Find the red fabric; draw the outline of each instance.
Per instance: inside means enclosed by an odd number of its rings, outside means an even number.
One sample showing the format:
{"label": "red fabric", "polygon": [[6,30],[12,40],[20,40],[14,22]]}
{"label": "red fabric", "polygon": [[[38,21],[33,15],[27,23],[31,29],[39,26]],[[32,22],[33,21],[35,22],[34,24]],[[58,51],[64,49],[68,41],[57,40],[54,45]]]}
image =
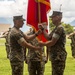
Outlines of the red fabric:
{"label": "red fabric", "polygon": [[[27,17],[27,24],[28,24],[33,27],[37,32],[38,29],[38,25],[39,21],[38,12],[38,2],[37,2],[34,0],[28,0],[28,4]],[[41,23],[46,22],[47,24],[47,12],[50,8],[50,6],[45,4],[41,2],[40,3],[40,11],[41,19]],[[43,34],[41,35],[40,36],[39,34],[38,39],[44,42],[46,41],[46,40]],[[47,1],[49,2],[49,0],[44,0]]]}

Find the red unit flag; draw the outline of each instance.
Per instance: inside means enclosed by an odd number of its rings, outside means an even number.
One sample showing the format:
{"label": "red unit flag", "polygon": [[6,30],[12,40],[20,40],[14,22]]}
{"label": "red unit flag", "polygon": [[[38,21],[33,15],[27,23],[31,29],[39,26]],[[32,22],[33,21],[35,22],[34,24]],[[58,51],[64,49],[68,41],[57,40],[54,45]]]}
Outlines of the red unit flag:
{"label": "red unit flag", "polygon": [[[48,12],[51,8],[50,4],[50,0],[28,0],[28,4],[27,15],[27,25],[29,25],[33,27],[37,32],[38,28],[38,24],[41,23],[46,23],[46,25],[48,24],[47,20],[48,22],[47,18],[47,14]],[[38,39],[44,42],[46,41],[46,40],[43,34],[42,34],[38,36]],[[39,3],[39,7],[38,5]]]}

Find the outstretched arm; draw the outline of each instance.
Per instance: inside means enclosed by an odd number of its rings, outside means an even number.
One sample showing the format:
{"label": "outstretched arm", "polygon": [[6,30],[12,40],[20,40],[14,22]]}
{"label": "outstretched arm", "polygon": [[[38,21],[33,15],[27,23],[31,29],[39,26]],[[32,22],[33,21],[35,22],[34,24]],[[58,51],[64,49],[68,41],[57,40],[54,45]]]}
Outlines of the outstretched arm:
{"label": "outstretched arm", "polygon": [[29,48],[33,50],[41,50],[41,47],[37,47],[30,44],[31,43],[26,42],[24,38],[20,38],[18,41],[18,42],[21,46]]}
{"label": "outstretched arm", "polygon": [[47,34],[46,30],[43,30],[44,35],[47,40],[50,38],[48,32]]}
{"label": "outstretched arm", "polygon": [[34,39],[35,37],[42,33],[41,29],[40,29],[36,32],[34,33],[36,34],[29,35],[25,35],[24,38],[29,41],[30,40]]}
{"label": "outstretched arm", "polygon": [[39,41],[39,45],[44,46],[51,46],[56,45],[54,44],[58,41],[56,40],[58,39],[52,38],[52,40],[45,42]]}

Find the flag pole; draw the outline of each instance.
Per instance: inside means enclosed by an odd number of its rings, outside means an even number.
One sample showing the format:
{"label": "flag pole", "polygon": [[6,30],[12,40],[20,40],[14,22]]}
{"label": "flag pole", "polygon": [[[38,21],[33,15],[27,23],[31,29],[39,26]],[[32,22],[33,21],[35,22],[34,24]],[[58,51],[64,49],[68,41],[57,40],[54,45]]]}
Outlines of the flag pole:
{"label": "flag pole", "polygon": [[[38,22],[39,24],[41,23],[41,13],[40,12],[41,9],[40,9],[40,3],[39,0],[38,0]],[[41,54],[41,61],[42,61],[42,51],[40,51],[40,54]],[[42,40],[42,36],[40,35],[40,40]],[[47,59],[48,59],[48,52],[47,52]],[[49,51],[47,50],[47,51]]]}
{"label": "flag pole", "polygon": [[41,19],[40,8],[40,2],[38,2],[38,19],[39,23],[41,23]]}
{"label": "flag pole", "polygon": [[[41,22],[41,16],[40,9],[41,11],[40,7],[40,3],[39,0],[38,1],[38,24],[42,23]],[[40,42],[42,40],[42,36],[40,34]],[[39,27],[39,26],[38,25],[38,27]]]}
{"label": "flag pole", "polygon": [[[38,24],[42,23],[41,22],[41,17],[40,8],[40,4],[39,0],[38,1]],[[42,60],[42,51],[40,51],[41,57],[41,62]],[[40,40],[42,40],[42,36],[40,34]]]}

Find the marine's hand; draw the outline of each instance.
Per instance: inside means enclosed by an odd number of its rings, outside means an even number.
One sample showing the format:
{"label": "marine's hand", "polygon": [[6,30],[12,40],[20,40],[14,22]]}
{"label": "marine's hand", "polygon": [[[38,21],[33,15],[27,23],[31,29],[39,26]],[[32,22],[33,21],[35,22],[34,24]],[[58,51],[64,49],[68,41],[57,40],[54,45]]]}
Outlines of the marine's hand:
{"label": "marine's hand", "polygon": [[40,41],[39,42],[39,46],[44,46],[44,42]]}
{"label": "marine's hand", "polygon": [[43,49],[39,46],[38,47],[37,45],[36,50],[40,50],[39,51]]}
{"label": "marine's hand", "polygon": [[41,34],[42,32],[42,30],[40,29],[34,34],[37,36]]}
{"label": "marine's hand", "polygon": [[39,26],[39,30],[40,28],[43,32],[44,29],[44,26],[41,24],[37,25]]}

